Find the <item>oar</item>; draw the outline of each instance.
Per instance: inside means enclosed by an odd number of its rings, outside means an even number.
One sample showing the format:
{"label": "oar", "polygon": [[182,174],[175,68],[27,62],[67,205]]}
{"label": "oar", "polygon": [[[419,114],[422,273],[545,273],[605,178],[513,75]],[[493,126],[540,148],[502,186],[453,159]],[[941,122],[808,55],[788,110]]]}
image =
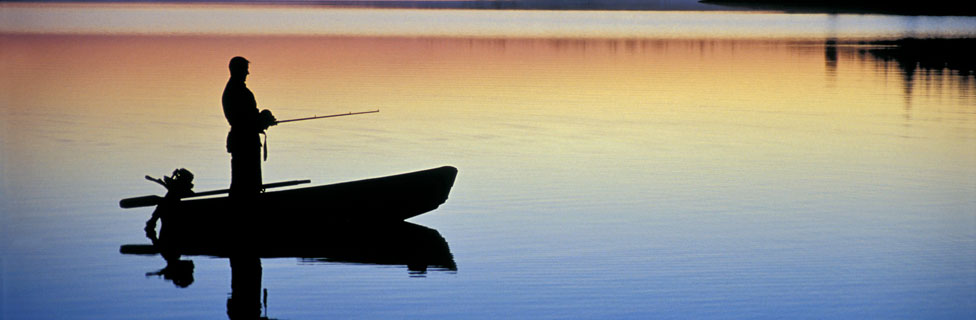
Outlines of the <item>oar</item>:
{"label": "oar", "polygon": [[[150,196],[145,196],[122,199],[119,204],[121,208],[132,208],[158,205],[164,198],[156,195],[148,195]],[[301,184],[310,183],[310,180],[294,180],[292,181],[288,181],[272,183],[262,185],[262,189],[290,186]],[[199,192],[182,198],[187,198],[221,194],[229,193],[230,189],[219,189],[221,190],[216,190]]]}
{"label": "oar", "polygon": [[155,255],[160,253],[159,249],[155,245],[147,244],[127,244],[120,247],[120,253],[124,254],[139,255]]}

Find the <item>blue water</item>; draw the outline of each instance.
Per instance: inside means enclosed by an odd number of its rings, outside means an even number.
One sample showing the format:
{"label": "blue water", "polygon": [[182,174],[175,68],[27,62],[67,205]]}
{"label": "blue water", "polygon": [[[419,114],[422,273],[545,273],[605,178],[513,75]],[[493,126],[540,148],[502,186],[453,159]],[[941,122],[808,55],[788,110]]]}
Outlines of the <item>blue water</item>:
{"label": "blue water", "polygon": [[[785,37],[727,38],[508,38],[333,35],[178,35],[1,34],[3,82],[0,158],[2,162],[0,241],[0,313],[3,319],[225,319],[232,274],[228,259],[194,256],[193,283],[184,289],[148,273],[167,265],[160,256],[121,255],[120,245],[149,243],[141,231],[151,209],[118,209],[118,199],[163,192],[142,175],[162,176],[181,166],[193,170],[199,190],[226,188],[230,170],[222,142],[227,128],[217,105],[229,52],[242,51],[255,63],[248,83],[260,101],[280,115],[318,112],[311,106],[288,106],[320,100],[339,111],[381,108],[380,114],[271,130],[269,161],[264,163],[266,181],[307,178],[320,185],[450,164],[461,170],[448,202],[436,210],[408,221],[437,230],[447,242],[458,270],[412,273],[403,265],[313,262],[294,258],[262,259],[262,287],[269,289],[265,313],[271,318],[547,319],[748,318],[972,318],[976,310],[976,79],[965,70],[933,67],[867,50],[888,46],[862,43],[863,35],[835,38]],[[956,25],[960,18],[928,18],[936,25]],[[792,32],[791,26],[769,32]]]}

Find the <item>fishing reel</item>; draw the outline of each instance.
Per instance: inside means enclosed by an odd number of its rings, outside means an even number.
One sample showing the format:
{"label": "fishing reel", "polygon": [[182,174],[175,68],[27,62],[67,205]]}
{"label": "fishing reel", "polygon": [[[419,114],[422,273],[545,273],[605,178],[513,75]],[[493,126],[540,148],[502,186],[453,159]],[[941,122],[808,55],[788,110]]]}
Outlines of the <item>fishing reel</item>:
{"label": "fishing reel", "polygon": [[271,126],[277,125],[277,120],[272,114],[270,110],[264,108],[259,114],[258,119],[261,131],[265,130]]}

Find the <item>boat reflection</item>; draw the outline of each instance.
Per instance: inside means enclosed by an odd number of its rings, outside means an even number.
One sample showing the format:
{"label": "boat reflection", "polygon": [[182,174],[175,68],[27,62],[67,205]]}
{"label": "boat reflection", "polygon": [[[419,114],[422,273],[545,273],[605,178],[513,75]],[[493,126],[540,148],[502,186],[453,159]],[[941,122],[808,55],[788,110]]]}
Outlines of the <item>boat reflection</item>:
{"label": "boat reflection", "polygon": [[231,269],[231,293],[227,302],[227,314],[230,319],[268,319],[261,315],[262,304],[267,311],[267,290],[262,294],[262,258],[298,258],[301,262],[407,266],[410,277],[423,277],[430,271],[456,272],[457,267],[446,241],[437,230],[403,221],[379,224],[338,224],[320,228],[315,232],[299,232],[292,234],[261,234],[251,233],[225,236],[241,240],[238,245],[230,245],[225,241],[218,243],[199,242],[191,245],[174,238],[180,235],[171,233],[157,239],[154,231],[146,231],[152,244],[130,244],[119,247],[122,254],[145,255],[162,255],[167,265],[158,271],[150,272],[146,276],[159,276],[179,287],[187,287],[193,283],[193,261],[183,259],[189,256],[202,256],[228,258]]}

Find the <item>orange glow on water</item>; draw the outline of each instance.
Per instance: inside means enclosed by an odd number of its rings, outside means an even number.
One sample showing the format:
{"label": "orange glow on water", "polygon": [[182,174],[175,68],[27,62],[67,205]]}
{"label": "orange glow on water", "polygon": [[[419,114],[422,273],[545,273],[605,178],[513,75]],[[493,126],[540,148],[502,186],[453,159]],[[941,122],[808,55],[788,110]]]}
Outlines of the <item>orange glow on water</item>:
{"label": "orange glow on water", "polygon": [[[832,69],[825,64],[823,45],[817,42],[684,40],[576,40],[319,37],[48,36],[12,35],[2,37],[6,109],[28,120],[6,122],[14,136],[37,131],[29,128],[45,117],[78,117],[92,121],[70,129],[87,136],[105,129],[116,135],[104,139],[158,139],[175,126],[189,126],[170,138],[204,146],[220,159],[226,126],[220,112],[219,97],[227,77],[227,59],[240,54],[253,62],[248,82],[262,108],[271,108],[280,119],[362,110],[382,109],[381,114],[315,125],[297,124],[272,130],[288,138],[278,147],[320,143],[317,137],[333,135],[328,130],[370,127],[396,133],[402,139],[417,141],[439,136],[454,142],[466,151],[466,139],[489,136],[517,138],[530,128],[537,139],[527,144],[487,144],[498,152],[534,153],[538,150],[598,150],[616,144],[628,153],[653,153],[657,150],[684,149],[705,137],[722,141],[779,141],[763,152],[809,144],[824,144],[835,149],[845,144],[823,139],[824,132],[874,132],[895,137],[906,117],[923,117],[946,106],[931,99],[971,89],[971,84],[947,82],[953,90],[918,85],[910,102],[904,96],[905,86],[894,67],[843,58]],[[875,128],[859,126],[866,118],[879,117],[894,126]],[[912,134],[939,135],[944,128],[921,124]],[[696,126],[695,132],[669,132],[668,123],[682,123]],[[972,95],[961,95],[959,103],[972,102]],[[843,147],[828,154],[844,154]]]}

